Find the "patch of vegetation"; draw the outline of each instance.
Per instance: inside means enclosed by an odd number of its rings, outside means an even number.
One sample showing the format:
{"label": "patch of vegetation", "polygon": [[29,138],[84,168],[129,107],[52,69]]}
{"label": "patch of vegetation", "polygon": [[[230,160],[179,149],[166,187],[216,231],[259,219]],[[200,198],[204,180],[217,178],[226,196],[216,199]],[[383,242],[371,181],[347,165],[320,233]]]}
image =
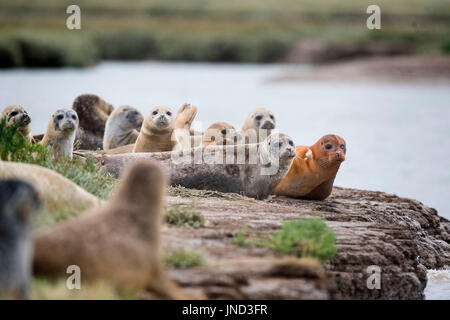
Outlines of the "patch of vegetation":
{"label": "patch of vegetation", "polygon": [[166,211],[165,218],[166,223],[177,226],[199,228],[204,226],[205,220],[203,215],[195,209],[194,205],[192,204],[186,207],[178,206],[170,209]]}
{"label": "patch of vegetation", "polygon": [[244,247],[252,247],[256,246],[255,239],[257,238],[253,237],[249,237],[248,234],[248,228],[245,226],[238,232],[234,235],[233,240],[233,244]]}
{"label": "patch of vegetation", "polygon": [[381,0],[379,4],[383,11],[382,29],[377,31],[369,30],[365,27],[366,9],[372,3],[368,0],[361,1],[341,0],[309,0],[305,1],[283,0],[248,1],[187,0],[182,2],[173,0],[148,0],[128,2],[118,1],[78,1],[84,17],[88,17],[89,23],[82,23],[82,29],[74,31],[64,30],[63,24],[67,16],[65,9],[68,4],[53,0],[42,0],[37,3],[23,0],[3,0],[0,4],[3,22],[0,26],[0,67],[35,67],[88,66],[103,59],[126,60],[150,59],[175,61],[244,62],[260,63],[281,61],[299,41],[311,39],[343,46],[364,42],[381,42],[396,45],[406,45],[418,53],[434,54],[447,51],[441,45],[448,39],[449,17],[446,0],[429,0],[425,11],[422,0],[399,0],[395,1]]}
{"label": "patch of vegetation", "polygon": [[165,263],[168,268],[182,268],[182,269],[195,267],[204,265],[204,260],[201,255],[201,254],[193,250],[181,248],[182,249],[177,249],[165,257]]}
{"label": "patch of vegetation", "polygon": [[442,52],[446,54],[450,54],[450,40],[449,38],[446,42],[445,40],[441,47]]}
{"label": "patch of vegetation", "polygon": [[54,159],[48,147],[38,144],[33,144],[23,137],[17,130],[18,124],[13,125],[8,128],[6,126],[6,119],[0,120],[0,159],[6,161],[19,162],[39,165],[48,168],[57,172],[64,176],[89,192],[102,199],[106,199],[110,196],[117,181],[113,176],[99,169],[99,165],[95,164],[90,158],[86,160],[77,158],[62,160],[58,160]]}
{"label": "patch of vegetation", "polygon": [[36,32],[29,30],[24,30],[16,32],[9,32],[2,35],[2,41],[0,41],[0,56],[4,58],[0,65],[2,67],[66,67],[84,67],[92,65],[99,60],[98,50],[97,46],[93,44],[93,39],[88,36],[73,35],[66,32]]}
{"label": "patch of vegetation", "polygon": [[233,243],[240,246],[253,247],[267,247],[284,254],[300,257],[306,257],[315,258],[319,260],[323,263],[333,258],[337,251],[335,243],[335,234],[325,223],[322,219],[301,219],[294,221],[285,221],[281,229],[270,235],[262,236],[255,236],[249,235],[246,229],[239,231],[233,239]]}
{"label": "patch of vegetation", "polygon": [[69,290],[66,285],[66,280],[61,279],[56,281],[51,281],[44,278],[36,278],[33,279],[31,287],[31,299],[34,300],[112,300],[137,299],[137,293],[126,292],[122,292],[118,290],[112,285],[102,281],[98,281],[93,283],[82,283],[81,290]]}
{"label": "patch of vegetation", "polygon": [[82,213],[68,206],[64,206],[64,207],[56,209],[53,213],[50,209],[42,209],[36,217],[35,220],[34,227],[35,229],[46,228],[57,224],[60,222],[65,221],[69,219],[77,216]]}

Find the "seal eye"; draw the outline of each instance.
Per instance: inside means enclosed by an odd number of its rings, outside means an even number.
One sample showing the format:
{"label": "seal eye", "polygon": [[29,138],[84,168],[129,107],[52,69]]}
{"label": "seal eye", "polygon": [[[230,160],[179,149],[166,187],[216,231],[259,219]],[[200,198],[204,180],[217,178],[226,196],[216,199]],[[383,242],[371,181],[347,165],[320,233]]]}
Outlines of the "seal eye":
{"label": "seal eye", "polygon": [[13,111],[10,115],[10,117],[13,117],[17,115],[19,113],[17,111]]}
{"label": "seal eye", "polygon": [[155,110],[155,111],[152,112],[152,115],[155,115],[159,112]]}
{"label": "seal eye", "polygon": [[221,130],[221,134],[224,135],[228,134],[227,133],[227,131],[228,130],[225,129]]}
{"label": "seal eye", "polygon": [[332,149],[332,145],[330,144],[326,144],[325,148],[328,150]]}
{"label": "seal eye", "polygon": [[274,116],[272,115],[270,115],[270,117],[273,121],[274,120]]}
{"label": "seal eye", "polygon": [[260,121],[262,118],[262,116],[260,115],[258,115],[254,118],[258,121]]}
{"label": "seal eye", "polygon": [[281,148],[283,146],[283,142],[279,142],[278,146],[279,144],[279,148]]}
{"label": "seal eye", "polygon": [[288,140],[290,141],[288,142],[290,146],[294,146],[294,144],[292,140]]}
{"label": "seal eye", "polygon": [[341,149],[345,150],[345,146],[346,145],[342,144],[340,146]]}
{"label": "seal eye", "polygon": [[59,114],[56,118],[57,120],[61,120],[65,117],[64,116],[60,114],[60,116]]}
{"label": "seal eye", "polygon": [[173,114],[169,111],[165,113],[169,116],[170,116]]}
{"label": "seal eye", "polygon": [[75,120],[78,118],[74,115],[72,115],[72,119]]}

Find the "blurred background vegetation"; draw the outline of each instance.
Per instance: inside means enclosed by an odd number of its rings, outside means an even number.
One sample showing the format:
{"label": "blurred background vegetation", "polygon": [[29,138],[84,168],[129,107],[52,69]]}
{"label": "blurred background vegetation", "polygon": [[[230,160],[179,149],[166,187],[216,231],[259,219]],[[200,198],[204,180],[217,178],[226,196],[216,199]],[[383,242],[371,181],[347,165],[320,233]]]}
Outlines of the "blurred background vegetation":
{"label": "blurred background vegetation", "polygon": [[[450,0],[226,0],[136,0],[132,1],[114,0],[86,0],[82,1],[66,0],[1,0],[0,5],[0,67],[37,67],[88,66],[105,59],[126,60],[155,59],[153,60],[248,62],[262,63],[283,61],[300,62],[304,57],[302,44],[313,42],[312,62],[323,62],[329,60],[376,54],[450,54]],[[81,7],[81,30],[67,30],[66,25],[66,7],[75,3]],[[381,7],[381,30],[370,30],[366,29],[367,7],[375,3]],[[318,61],[314,61],[314,56],[321,57]]]}

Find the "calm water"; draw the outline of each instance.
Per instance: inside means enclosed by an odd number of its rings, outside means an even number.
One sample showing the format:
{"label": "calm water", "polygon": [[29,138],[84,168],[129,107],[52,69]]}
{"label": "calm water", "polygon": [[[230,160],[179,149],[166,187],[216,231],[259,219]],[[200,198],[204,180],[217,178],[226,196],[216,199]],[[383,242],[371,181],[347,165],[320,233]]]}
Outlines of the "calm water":
{"label": "calm water", "polygon": [[[50,113],[57,108],[70,107],[75,97],[82,93],[96,93],[114,105],[129,104],[144,112],[155,104],[163,104],[178,108],[184,101],[196,104],[199,110],[195,127],[204,129],[216,121],[227,121],[239,129],[247,114],[255,107],[271,108],[277,116],[277,127],[283,132],[292,136],[296,144],[309,145],[326,133],[336,133],[346,140],[348,149],[347,160],[342,165],[335,184],[341,186],[383,191],[417,199],[438,210],[440,215],[450,218],[450,114],[450,86],[443,84],[402,84],[310,82],[276,82],[267,80],[293,70],[293,66],[277,65],[262,66],[256,65],[201,64],[146,62],[142,63],[114,63],[110,62],[89,69],[35,70],[16,70],[0,72],[0,106],[19,104],[25,105],[31,114],[33,133],[43,133]],[[437,293],[428,288],[428,296],[449,298],[450,279],[440,277],[439,283],[448,289],[437,289]]]}

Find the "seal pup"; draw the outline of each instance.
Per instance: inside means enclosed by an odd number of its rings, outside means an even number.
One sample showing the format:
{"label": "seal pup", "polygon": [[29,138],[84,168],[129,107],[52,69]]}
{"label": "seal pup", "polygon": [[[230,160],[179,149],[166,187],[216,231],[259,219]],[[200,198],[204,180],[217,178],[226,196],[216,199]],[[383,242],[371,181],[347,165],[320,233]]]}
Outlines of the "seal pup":
{"label": "seal pup", "polygon": [[19,180],[4,180],[0,182],[0,299],[27,299],[30,280],[31,276],[32,248],[32,222],[40,207],[40,201],[37,193],[30,184]]}
{"label": "seal pup", "polygon": [[206,147],[212,145],[233,145],[239,143],[240,139],[240,136],[232,125],[226,122],[217,122],[209,126],[203,135],[202,140],[202,146]]}
{"label": "seal pup", "polygon": [[190,145],[190,126],[197,112],[197,108],[188,104],[183,104],[179,111],[175,120],[173,111],[170,107],[162,106],[155,106],[149,110],[144,119],[141,130],[132,151],[133,153],[146,152],[155,152],[170,151],[176,149],[182,149]]}
{"label": "seal pup", "polygon": [[331,134],[321,137],[313,146],[296,146],[296,156],[286,176],[275,189],[275,194],[286,196],[314,200],[324,200],[331,194],[335,178],[341,164],[345,160],[346,152],[346,143],[344,139],[336,135]]}
{"label": "seal pup", "polygon": [[52,153],[55,158],[67,158],[72,159],[75,136],[79,121],[76,112],[70,109],[59,109],[52,114],[48,123],[47,130],[43,138],[40,143],[51,148]]}
{"label": "seal pup", "polygon": [[[262,142],[266,137],[270,135],[273,129],[275,129],[276,123],[275,117],[272,111],[264,108],[256,108],[250,112],[245,120],[240,133],[246,143],[255,143]],[[263,132],[264,136],[260,136]]]}
{"label": "seal pup", "polygon": [[142,125],[143,119],[143,115],[136,109],[130,106],[124,105],[116,109],[111,113],[106,122],[103,143],[103,150],[108,150],[135,143]]}
{"label": "seal pup", "polygon": [[96,197],[55,171],[36,165],[14,162],[0,161],[0,179],[19,179],[27,182],[34,187],[43,203],[45,209],[51,213],[56,213],[69,207],[77,212],[81,212],[87,209],[100,205],[101,201]]}
{"label": "seal pup", "polygon": [[147,289],[156,293],[162,298],[182,298],[180,290],[169,278],[161,260],[160,245],[160,232],[162,220],[163,201],[166,185],[166,178],[161,168],[155,163],[146,161],[137,163],[126,171],[117,187],[115,194],[111,200],[103,206],[81,216],[60,224],[52,228],[38,232],[35,237],[34,273],[38,275],[52,278],[66,276],[66,270],[69,265],[76,265],[80,267],[83,281],[103,280],[111,283],[124,290],[138,290]]}
{"label": "seal pup", "polygon": [[106,122],[109,116],[113,111],[114,109],[112,105],[106,102],[98,96],[93,94],[82,94],[75,99],[73,103],[72,108],[77,114],[79,118],[79,127],[76,134],[76,140],[81,141],[79,146],[81,149],[92,150],[103,149],[103,140]]}
{"label": "seal pup", "polygon": [[270,195],[289,169],[292,160],[295,156],[295,147],[291,138],[285,134],[272,133],[262,144],[246,144],[236,145],[199,147],[186,150],[180,150],[169,152],[120,154],[116,155],[101,155],[93,157],[93,160],[99,162],[104,170],[116,176],[120,175],[121,171],[137,161],[154,159],[165,167],[169,175],[170,184],[174,186],[180,185],[189,188],[238,193],[251,197],[262,199]]}
{"label": "seal pup", "polygon": [[10,105],[3,110],[1,114],[1,119],[6,118],[6,126],[9,127],[19,121],[18,131],[27,139],[31,142],[31,126],[30,128],[31,119],[24,107],[19,105]]}

